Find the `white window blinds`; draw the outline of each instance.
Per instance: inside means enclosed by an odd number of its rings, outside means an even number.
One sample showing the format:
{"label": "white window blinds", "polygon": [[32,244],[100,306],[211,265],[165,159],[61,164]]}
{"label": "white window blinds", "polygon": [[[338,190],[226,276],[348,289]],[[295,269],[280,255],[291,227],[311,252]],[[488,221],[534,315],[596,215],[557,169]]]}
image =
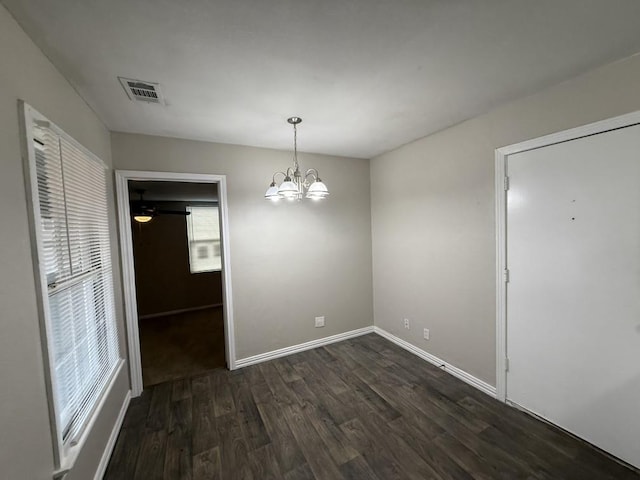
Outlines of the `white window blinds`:
{"label": "white window blinds", "polygon": [[106,169],[101,162],[60,132],[40,122],[30,130],[35,162],[31,162],[31,174],[37,176],[37,192],[34,184],[35,227],[37,231],[39,261],[43,283],[43,302],[56,427],[59,443],[70,446],[76,443],[110,380],[119,360],[118,336],[115,320],[107,204]]}
{"label": "white window blinds", "polygon": [[190,206],[185,209],[191,214],[187,216],[187,233],[189,245],[189,253],[190,269],[191,273],[196,273],[221,270],[220,236],[219,217],[219,211],[217,206]]}

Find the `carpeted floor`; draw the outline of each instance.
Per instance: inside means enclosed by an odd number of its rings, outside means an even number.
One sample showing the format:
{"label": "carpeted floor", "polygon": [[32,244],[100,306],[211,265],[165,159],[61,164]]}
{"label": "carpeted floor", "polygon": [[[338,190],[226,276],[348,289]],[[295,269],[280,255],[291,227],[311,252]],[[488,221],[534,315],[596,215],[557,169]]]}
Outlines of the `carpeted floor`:
{"label": "carpeted floor", "polygon": [[188,377],[215,369],[225,367],[224,324],[222,306],[213,308],[162,317],[139,320],[139,327],[144,387]]}

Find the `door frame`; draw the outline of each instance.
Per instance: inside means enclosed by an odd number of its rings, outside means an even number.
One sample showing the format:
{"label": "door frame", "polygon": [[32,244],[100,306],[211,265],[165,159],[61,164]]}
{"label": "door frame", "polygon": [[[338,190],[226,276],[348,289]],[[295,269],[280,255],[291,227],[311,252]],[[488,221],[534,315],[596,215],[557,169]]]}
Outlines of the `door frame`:
{"label": "door frame", "polygon": [[507,192],[509,188],[509,181],[507,165],[508,157],[515,154],[614,130],[640,124],[640,110],[631,113],[592,123],[586,125],[495,149],[495,193],[496,235],[496,372],[496,397],[499,401],[507,402],[507,378],[508,366],[507,343],[507,288],[509,272],[507,262],[507,238],[506,234],[507,220]]}
{"label": "door frame", "polygon": [[223,308],[225,339],[225,355],[228,368],[234,371],[236,364],[231,277],[231,264],[226,175],[180,173],[148,171],[115,170],[115,176],[121,259],[128,352],[132,396],[136,397],[142,393],[143,385],[135,281],[135,275],[128,181],[158,181],[204,183],[216,184],[218,188],[220,221],[221,225]]}

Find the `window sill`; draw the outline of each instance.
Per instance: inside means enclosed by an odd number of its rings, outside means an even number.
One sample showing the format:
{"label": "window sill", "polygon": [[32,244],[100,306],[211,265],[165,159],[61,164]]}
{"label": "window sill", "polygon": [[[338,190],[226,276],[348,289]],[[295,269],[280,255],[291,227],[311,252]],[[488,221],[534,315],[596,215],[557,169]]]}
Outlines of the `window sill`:
{"label": "window sill", "polygon": [[125,360],[121,357],[115,366],[107,384],[97,404],[85,426],[80,437],[75,444],[67,446],[61,446],[59,451],[60,465],[53,473],[53,480],[63,480],[68,473],[72,470],[78,457],[98,418],[102,411],[107,398],[109,397],[116,381],[124,367]]}

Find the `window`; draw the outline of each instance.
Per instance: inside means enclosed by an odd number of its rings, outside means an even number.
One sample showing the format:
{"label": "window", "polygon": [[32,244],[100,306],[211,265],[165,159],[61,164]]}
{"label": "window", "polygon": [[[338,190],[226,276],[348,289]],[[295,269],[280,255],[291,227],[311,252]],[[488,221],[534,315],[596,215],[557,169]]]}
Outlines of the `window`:
{"label": "window", "polygon": [[221,270],[220,236],[219,217],[219,211],[217,206],[189,206],[186,210],[191,213],[187,217],[187,232],[189,247],[189,255],[190,269],[191,273],[195,273],[215,271]]}
{"label": "window", "polygon": [[120,363],[117,329],[115,319],[107,203],[106,168],[102,162],[30,108],[25,106],[27,140],[30,144],[29,171],[37,258],[40,270],[40,286],[46,349],[49,369],[49,387],[58,447],[57,464],[68,463],[74,446],[81,442],[84,431]]}

